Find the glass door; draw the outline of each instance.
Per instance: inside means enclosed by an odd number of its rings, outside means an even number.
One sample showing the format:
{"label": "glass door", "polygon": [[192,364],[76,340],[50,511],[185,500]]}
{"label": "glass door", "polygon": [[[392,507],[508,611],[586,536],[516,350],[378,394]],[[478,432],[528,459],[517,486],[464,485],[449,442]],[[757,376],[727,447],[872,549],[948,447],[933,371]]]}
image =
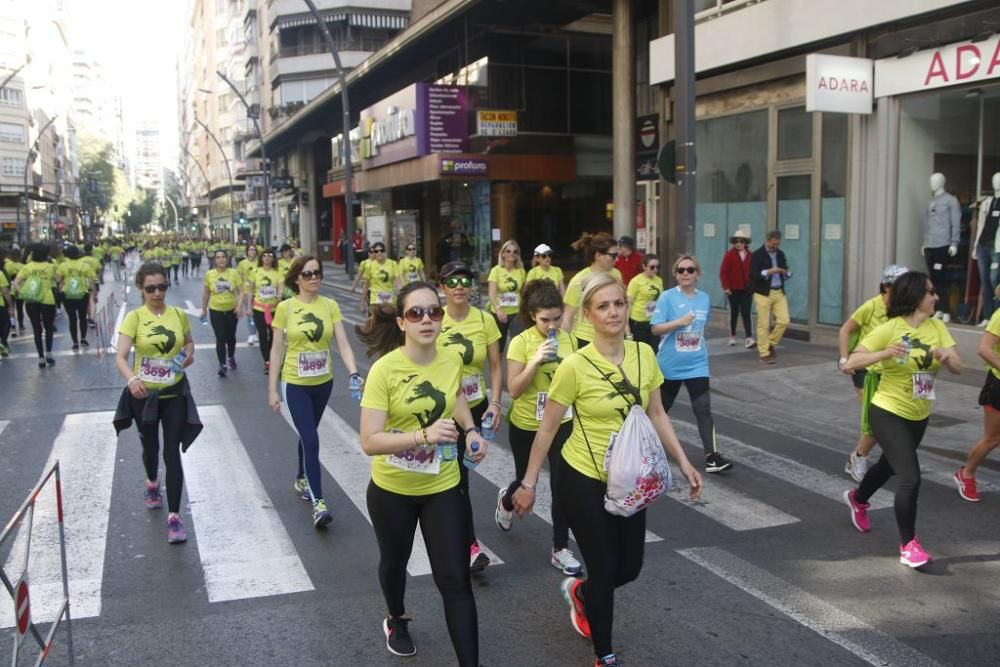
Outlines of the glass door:
{"label": "glass door", "polygon": [[807,174],[780,176],[776,177],[776,217],[777,229],[782,233],[781,248],[785,253],[792,276],[785,284],[785,291],[788,301],[790,316],[793,322],[808,324],[810,320],[810,308],[811,282],[810,259],[812,228],[812,176]]}

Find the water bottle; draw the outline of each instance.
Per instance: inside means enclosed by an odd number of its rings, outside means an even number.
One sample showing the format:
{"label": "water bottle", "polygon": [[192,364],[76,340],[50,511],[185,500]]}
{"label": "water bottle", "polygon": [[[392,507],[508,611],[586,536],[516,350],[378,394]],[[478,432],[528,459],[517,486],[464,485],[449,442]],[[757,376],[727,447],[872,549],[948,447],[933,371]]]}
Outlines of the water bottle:
{"label": "water bottle", "polygon": [[441,443],[437,444],[437,449],[439,457],[442,462],[453,461],[457,459],[457,443],[451,442]]}
{"label": "water bottle", "polygon": [[202,325],[207,325],[208,323],[208,319],[207,315],[204,315],[200,317],[200,321]]}
{"label": "water bottle", "polygon": [[902,337],[902,342],[905,348],[906,356],[904,357],[897,357],[896,360],[897,364],[902,365],[906,365],[908,362],[910,353],[912,348],[908,334]]}
{"label": "water bottle", "polygon": [[171,361],[171,366],[175,373],[181,373],[183,370],[183,363],[186,357],[185,351],[182,348],[173,358]]}
{"label": "water bottle", "polygon": [[466,467],[470,470],[475,470],[479,465],[470,457],[470,453],[473,455],[478,452],[479,444],[475,442],[471,442],[466,451],[463,462]]}
{"label": "water bottle", "polygon": [[350,394],[353,400],[361,401],[362,394],[363,380],[359,374],[355,373],[350,376],[349,385]]}
{"label": "water bottle", "polygon": [[481,426],[481,433],[484,439],[492,442],[495,438],[495,433],[494,429],[495,425],[494,414],[491,412],[486,415]]}
{"label": "water bottle", "polygon": [[547,342],[552,346],[552,350],[546,356],[546,361],[554,361],[558,356],[558,330],[555,328],[551,328],[547,334]]}

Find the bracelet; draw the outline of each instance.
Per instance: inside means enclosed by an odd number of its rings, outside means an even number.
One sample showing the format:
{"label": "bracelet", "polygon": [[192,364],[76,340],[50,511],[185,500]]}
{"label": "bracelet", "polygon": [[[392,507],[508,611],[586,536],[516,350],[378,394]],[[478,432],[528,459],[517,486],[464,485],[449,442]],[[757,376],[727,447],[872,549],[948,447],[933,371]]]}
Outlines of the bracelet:
{"label": "bracelet", "polygon": [[139,376],[133,376],[127,380],[127,386],[131,386],[131,384],[135,381],[141,381],[141,377],[140,379]]}
{"label": "bracelet", "polygon": [[535,488],[535,486],[534,485],[530,485],[526,483],[522,480],[519,484],[521,488],[530,491],[534,492]]}
{"label": "bracelet", "polygon": [[417,431],[415,431],[413,432],[414,442],[414,447],[418,446],[417,435]]}
{"label": "bracelet", "polygon": [[499,408],[501,408],[502,407],[500,403],[499,402],[495,400],[491,400],[489,404],[489,405],[493,405]]}
{"label": "bracelet", "polygon": [[425,427],[422,427],[421,430],[422,437],[423,439],[423,443],[425,446],[429,446],[430,444],[427,436],[427,432]]}

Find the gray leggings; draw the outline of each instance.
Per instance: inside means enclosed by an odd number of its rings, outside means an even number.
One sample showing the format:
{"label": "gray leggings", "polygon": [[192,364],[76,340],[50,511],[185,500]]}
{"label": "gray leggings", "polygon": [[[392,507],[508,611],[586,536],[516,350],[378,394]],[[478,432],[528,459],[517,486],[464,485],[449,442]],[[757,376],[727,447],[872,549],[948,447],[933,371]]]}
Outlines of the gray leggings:
{"label": "gray leggings", "polygon": [[705,455],[716,452],[715,432],[714,423],[711,411],[709,381],[709,377],[701,377],[682,380],[665,380],[660,389],[662,401],[665,410],[669,412],[679,392],[682,385],[686,386],[695,416]]}

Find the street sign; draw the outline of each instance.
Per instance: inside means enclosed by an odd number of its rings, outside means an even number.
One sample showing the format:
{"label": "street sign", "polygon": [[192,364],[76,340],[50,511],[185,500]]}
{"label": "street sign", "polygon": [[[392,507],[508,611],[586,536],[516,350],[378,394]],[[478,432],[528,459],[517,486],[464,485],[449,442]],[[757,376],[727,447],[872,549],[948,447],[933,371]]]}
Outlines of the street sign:
{"label": "street sign", "polygon": [[26,633],[30,624],[30,604],[29,589],[27,579],[20,580],[16,588],[15,604],[17,629],[19,637],[23,637]]}
{"label": "street sign", "polygon": [[676,178],[677,170],[675,144],[675,140],[670,140],[661,146],[657,159],[657,163],[660,174],[665,181],[676,184],[677,176]]}

